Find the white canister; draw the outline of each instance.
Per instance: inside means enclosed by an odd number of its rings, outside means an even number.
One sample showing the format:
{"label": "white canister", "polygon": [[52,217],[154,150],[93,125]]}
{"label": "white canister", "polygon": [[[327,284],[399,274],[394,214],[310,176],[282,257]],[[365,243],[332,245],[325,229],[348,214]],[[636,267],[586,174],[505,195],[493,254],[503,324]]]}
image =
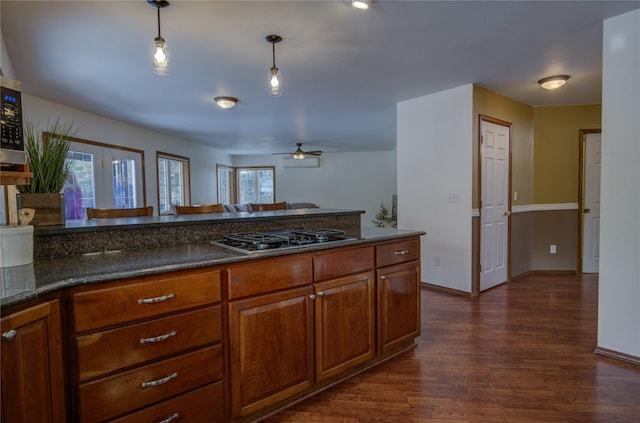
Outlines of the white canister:
{"label": "white canister", "polygon": [[30,225],[28,226],[0,226],[0,268],[8,267],[19,266],[33,263],[33,237],[34,227]]}

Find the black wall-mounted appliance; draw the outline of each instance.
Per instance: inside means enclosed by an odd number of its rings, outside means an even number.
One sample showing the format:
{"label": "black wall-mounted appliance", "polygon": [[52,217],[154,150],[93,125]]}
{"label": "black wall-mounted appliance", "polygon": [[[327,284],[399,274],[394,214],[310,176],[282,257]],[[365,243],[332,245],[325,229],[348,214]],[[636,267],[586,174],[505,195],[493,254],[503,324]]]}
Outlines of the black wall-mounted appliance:
{"label": "black wall-mounted appliance", "polygon": [[26,159],[23,129],[22,98],[22,83],[0,76],[1,90],[0,94],[1,100],[1,137],[0,160],[1,166],[18,165],[22,165],[26,163]]}

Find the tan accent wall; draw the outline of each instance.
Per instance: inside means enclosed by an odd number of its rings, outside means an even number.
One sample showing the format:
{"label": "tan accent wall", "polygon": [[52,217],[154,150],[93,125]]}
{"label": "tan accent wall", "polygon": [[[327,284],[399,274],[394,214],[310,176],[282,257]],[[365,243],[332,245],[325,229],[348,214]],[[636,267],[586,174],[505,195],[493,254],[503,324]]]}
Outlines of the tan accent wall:
{"label": "tan accent wall", "polygon": [[532,252],[533,222],[532,213],[528,212],[511,214],[511,238],[510,261],[510,277],[512,278],[524,275],[531,271],[532,267],[531,263],[532,257]]}
{"label": "tan accent wall", "polygon": [[[577,238],[578,210],[559,210],[557,211],[540,211],[531,213],[534,231],[533,230],[531,265],[533,271],[575,271],[577,266]],[[556,245],[556,254],[550,254],[550,248],[552,244]]]}
{"label": "tan accent wall", "polygon": [[533,108],[529,106],[498,94],[474,84],[473,97],[473,165],[472,202],[473,208],[479,208],[478,189],[478,141],[479,119],[480,114],[512,123],[512,144],[511,155],[512,177],[512,191],[518,191],[518,198],[515,202],[512,195],[512,205],[525,205],[533,203],[533,143],[534,139],[533,126]]}
{"label": "tan accent wall", "polygon": [[596,129],[601,127],[601,105],[587,105],[585,106],[567,106],[537,107],[533,108],[534,136],[533,199],[532,204],[578,203],[579,155],[579,129]]}

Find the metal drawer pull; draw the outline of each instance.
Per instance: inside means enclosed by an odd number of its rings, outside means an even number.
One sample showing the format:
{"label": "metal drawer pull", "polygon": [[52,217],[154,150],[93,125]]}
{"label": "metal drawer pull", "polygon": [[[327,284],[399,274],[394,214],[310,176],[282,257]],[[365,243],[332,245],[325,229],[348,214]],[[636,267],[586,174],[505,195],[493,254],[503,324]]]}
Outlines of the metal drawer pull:
{"label": "metal drawer pull", "polygon": [[175,298],[175,295],[172,293],[170,294],[158,297],[142,299],[138,299],[138,304],[150,304],[167,301],[167,300]]}
{"label": "metal drawer pull", "polygon": [[179,417],[179,415],[178,413],[174,413],[174,414],[165,419],[158,422],[159,423],[169,423],[173,421]]}
{"label": "metal drawer pull", "polygon": [[409,250],[401,250],[400,251],[396,251],[395,250],[394,255],[405,255],[409,253]]}
{"label": "metal drawer pull", "polygon": [[140,344],[150,343],[154,343],[164,341],[174,336],[176,336],[176,331],[172,331],[172,332],[162,335],[154,337],[145,338],[141,338],[140,340]]}
{"label": "metal drawer pull", "polygon": [[315,296],[316,298],[315,294],[310,294],[309,296],[310,300],[315,300]]}
{"label": "metal drawer pull", "polygon": [[142,388],[144,388],[152,386],[156,386],[164,384],[168,382],[172,379],[178,376],[177,372],[175,372],[170,375],[166,377],[156,380],[147,382],[143,382],[141,385]]}
{"label": "metal drawer pull", "polygon": [[387,276],[384,275],[380,276],[381,281],[382,280],[385,280],[387,278],[385,277]]}
{"label": "metal drawer pull", "polygon": [[17,335],[17,331],[12,329],[2,334],[2,338],[7,340],[11,340]]}

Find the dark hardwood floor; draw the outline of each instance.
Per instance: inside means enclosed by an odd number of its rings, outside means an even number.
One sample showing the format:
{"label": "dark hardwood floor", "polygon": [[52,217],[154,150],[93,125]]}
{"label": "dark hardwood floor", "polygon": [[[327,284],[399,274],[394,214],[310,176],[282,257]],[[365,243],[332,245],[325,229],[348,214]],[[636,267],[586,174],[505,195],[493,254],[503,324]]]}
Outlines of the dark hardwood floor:
{"label": "dark hardwood floor", "polygon": [[423,289],[422,308],[422,334],[417,340],[417,348],[338,385],[265,420],[265,423],[368,423],[425,422],[468,423],[533,422],[537,423],[640,422],[640,367],[594,354],[597,325],[597,277],[593,275],[534,275],[505,284],[471,299]]}

